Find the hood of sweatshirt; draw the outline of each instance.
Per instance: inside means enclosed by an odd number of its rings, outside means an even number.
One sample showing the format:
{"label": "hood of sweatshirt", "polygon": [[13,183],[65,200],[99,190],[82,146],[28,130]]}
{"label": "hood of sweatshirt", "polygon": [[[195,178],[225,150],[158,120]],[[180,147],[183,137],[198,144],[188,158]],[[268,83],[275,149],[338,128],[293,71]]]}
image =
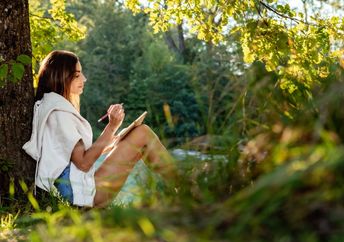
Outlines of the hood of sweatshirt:
{"label": "hood of sweatshirt", "polygon": [[77,116],[80,120],[85,120],[79,113],[71,103],[62,96],[54,92],[50,92],[45,94],[41,100],[37,101],[34,105],[34,110],[32,126],[32,132],[30,140],[24,144],[22,148],[24,149],[26,153],[30,155],[31,157],[37,161],[39,161],[41,154],[42,147],[43,133],[45,125],[50,113],[57,110],[62,111],[69,112]]}

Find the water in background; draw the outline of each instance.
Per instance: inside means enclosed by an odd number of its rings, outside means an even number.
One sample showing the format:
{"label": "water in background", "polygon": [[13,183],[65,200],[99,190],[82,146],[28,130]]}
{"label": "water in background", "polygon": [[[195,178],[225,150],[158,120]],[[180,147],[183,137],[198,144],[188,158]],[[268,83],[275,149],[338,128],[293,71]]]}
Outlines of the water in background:
{"label": "water in background", "polygon": [[[132,171],[129,175],[125,183],[113,201],[113,205],[117,205],[126,206],[130,204],[134,206],[142,204],[142,199],[149,194],[155,194],[163,191],[164,183],[160,176],[149,169],[146,165],[143,160],[139,160],[134,167]],[[204,154],[198,151],[178,149],[171,150],[171,154],[175,159],[180,160],[194,159],[201,160],[210,160],[227,161],[226,157],[222,155],[212,155]],[[107,156],[107,152],[99,157],[95,164],[97,170]]]}

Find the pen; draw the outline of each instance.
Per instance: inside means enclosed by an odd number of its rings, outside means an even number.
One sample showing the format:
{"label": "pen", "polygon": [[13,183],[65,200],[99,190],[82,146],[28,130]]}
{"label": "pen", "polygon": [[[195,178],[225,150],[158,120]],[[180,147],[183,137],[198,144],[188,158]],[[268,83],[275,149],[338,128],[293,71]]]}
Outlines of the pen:
{"label": "pen", "polygon": [[[108,115],[108,113],[104,114],[99,120],[98,118],[98,122],[100,122],[105,119]],[[119,104],[122,106],[123,104],[124,103]]]}

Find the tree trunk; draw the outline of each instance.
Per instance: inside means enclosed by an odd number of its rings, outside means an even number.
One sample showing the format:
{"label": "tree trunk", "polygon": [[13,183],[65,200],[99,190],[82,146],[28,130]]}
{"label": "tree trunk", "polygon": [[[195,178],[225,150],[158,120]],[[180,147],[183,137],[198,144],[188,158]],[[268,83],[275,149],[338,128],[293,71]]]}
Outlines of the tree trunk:
{"label": "tree trunk", "polygon": [[[12,178],[16,181],[22,178],[29,186],[34,178],[34,173],[35,163],[21,148],[24,143],[29,140],[31,132],[34,93],[33,90],[33,83],[31,65],[26,65],[23,79],[15,83],[7,80],[5,86],[0,88],[0,206],[4,203],[7,197],[10,179]],[[28,0],[2,0],[0,4],[0,59],[1,63],[16,59],[17,55],[24,54],[31,57],[31,48],[29,18]],[[16,195],[23,193],[17,190]]]}
{"label": "tree trunk", "polygon": [[164,38],[167,45],[170,50],[174,52],[183,60],[185,60],[185,42],[183,29],[182,24],[179,24],[177,27],[177,34],[178,46],[176,43],[172,35],[173,35],[172,30],[167,30],[169,31],[164,32]]}
{"label": "tree trunk", "polygon": [[184,33],[183,29],[182,24],[179,24],[177,27],[178,32],[179,48],[180,55],[184,56],[185,50],[185,44]]}
{"label": "tree trunk", "polygon": [[179,51],[172,36],[171,30],[169,30],[164,33],[164,36],[166,43],[167,44],[169,49],[174,52],[178,54],[179,54]]}

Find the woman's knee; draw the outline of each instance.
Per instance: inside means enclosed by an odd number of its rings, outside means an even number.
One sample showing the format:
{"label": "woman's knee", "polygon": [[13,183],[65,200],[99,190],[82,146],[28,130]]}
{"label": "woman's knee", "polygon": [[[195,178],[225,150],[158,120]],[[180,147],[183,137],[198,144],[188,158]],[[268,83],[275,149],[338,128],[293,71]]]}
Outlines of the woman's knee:
{"label": "woman's knee", "polygon": [[153,132],[149,126],[145,124],[142,124],[136,127],[136,129],[140,132],[147,135],[148,134],[154,133]]}
{"label": "woman's knee", "polygon": [[155,140],[159,140],[158,136],[155,133],[150,127],[151,126],[149,126],[145,124],[142,124],[136,128],[139,128],[141,131],[145,136],[146,137],[150,140],[154,139]]}
{"label": "woman's knee", "polygon": [[141,141],[145,141],[152,136],[153,132],[148,125],[142,124],[138,126],[130,133],[132,134],[128,136],[132,139],[133,139]]}

